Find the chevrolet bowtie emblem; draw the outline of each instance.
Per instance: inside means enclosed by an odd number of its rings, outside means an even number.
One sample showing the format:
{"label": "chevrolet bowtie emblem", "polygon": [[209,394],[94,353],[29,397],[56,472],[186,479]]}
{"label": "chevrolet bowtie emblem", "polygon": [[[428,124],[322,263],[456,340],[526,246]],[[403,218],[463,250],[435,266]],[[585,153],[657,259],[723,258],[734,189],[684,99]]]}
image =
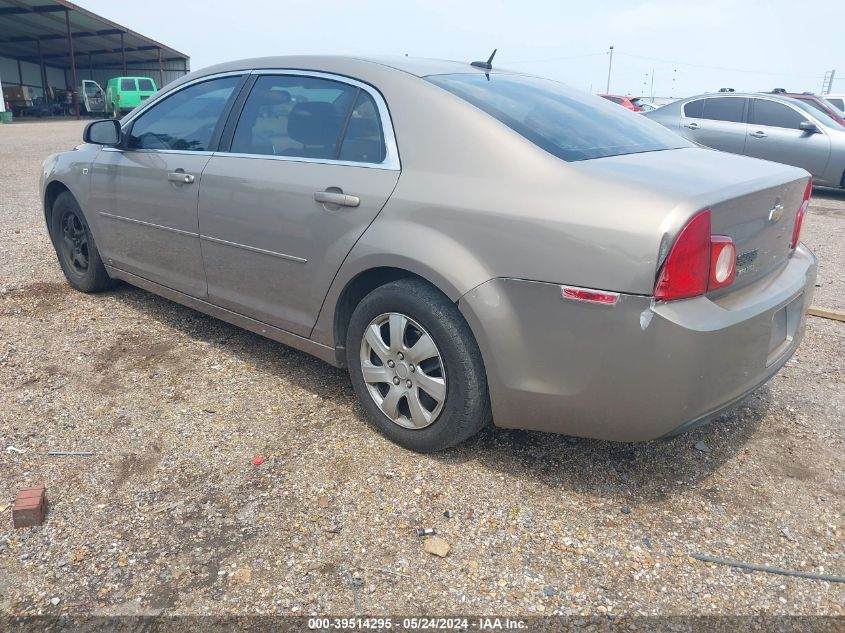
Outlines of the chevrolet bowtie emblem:
{"label": "chevrolet bowtie emblem", "polygon": [[775,223],[780,220],[783,214],[784,206],[778,202],[777,202],[773,208],[769,211],[768,218],[768,222]]}

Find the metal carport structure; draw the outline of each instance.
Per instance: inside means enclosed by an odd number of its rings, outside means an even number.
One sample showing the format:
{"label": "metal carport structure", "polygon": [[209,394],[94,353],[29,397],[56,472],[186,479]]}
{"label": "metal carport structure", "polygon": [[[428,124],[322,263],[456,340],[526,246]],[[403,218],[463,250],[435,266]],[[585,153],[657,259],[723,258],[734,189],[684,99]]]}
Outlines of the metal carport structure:
{"label": "metal carport structure", "polygon": [[[40,89],[48,105],[52,97],[52,83],[59,82],[58,70],[65,76],[65,89],[72,89],[73,111],[79,116],[79,90],[81,75],[87,72],[89,78],[101,81],[116,75],[141,75],[157,79],[159,87],[190,71],[190,60],[187,55],[64,0],[0,0],[0,70],[6,70],[5,75],[16,74],[17,85]],[[3,76],[3,85],[16,83]]]}

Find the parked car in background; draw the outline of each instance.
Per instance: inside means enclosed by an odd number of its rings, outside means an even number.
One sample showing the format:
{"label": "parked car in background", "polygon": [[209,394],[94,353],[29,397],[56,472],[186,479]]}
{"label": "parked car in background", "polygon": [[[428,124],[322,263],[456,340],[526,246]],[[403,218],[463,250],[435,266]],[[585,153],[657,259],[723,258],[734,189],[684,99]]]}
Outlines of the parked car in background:
{"label": "parked car in background", "polygon": [[599,94],[600,97],[622,106],[627,109],[635,112],[639,112],[643,109],[640,106],[641,99],[636,97],[606,94]]}
{"label": "parked car in background", "polygon": [[824,99],[840,111],[845,113],[845,94],[827,94],[829,95],[824,95]]}
{"label": "parked car in background", "polygon": [[814,286],[817,261],[798,238],[811,193],[809,174],[793,167],[705,150],[654,123],[596,97],[538,77],[439,60],[314,56],[253,59],[217,65],[181,78],[122,120],[93,121],[84,131],[84,146],[46,159],[41,182],[45,219],[61,268],[72,287],[94,293],[121,279],[347,368],[365,415],[388,438],[417,451],[437,451],[467,439],[487,424],[625,441],[646,440],[684,431],[712,419],[772,377],[798,348]]}
{"label": "parked car in background", "polygon": [[657,109],[661,106],[652,102],[646,101],[638,99],[636,105],[640,108],[640,112],[649,112]]}
{"label": "parked car in background", "polygon": [[796,99],[805,103],[828,115],[841,125],[845,126],[845,117],[841,111],[833,106],[823,98],[808,92],[800,93],[776,92],[777,95]]}
{"label": "parked car in background", "polygon": [[719,93],[696,96],[666,106],[644,115],[689,139],[706,147],[801,167],[812,174],[815,184],[833,187],[845,187],[845,127],[824,112],[805,102],[778,94],[758,93]]}
{"label": "parked car in background", "polygon": [[109,80],[106,89],[106,102],[109,110],[116,119],[133,109],[152,96],[157,93],[157,86],[152,79],[145,77],[116,77]]}

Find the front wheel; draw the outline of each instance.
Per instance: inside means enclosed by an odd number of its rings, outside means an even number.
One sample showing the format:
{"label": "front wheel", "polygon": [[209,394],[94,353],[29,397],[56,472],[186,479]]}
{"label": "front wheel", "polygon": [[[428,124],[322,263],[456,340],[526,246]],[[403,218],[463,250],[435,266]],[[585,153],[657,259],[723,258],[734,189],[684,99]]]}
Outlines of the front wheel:
{"label": "front wheel", "polygon": [[355,309],[350,322],[346,344],[347,362],[353,386],[371,423],[390,439],[405,448],[424,453],[445,449],[469,438],[491,421],[489,396],[483,360],[471,330],[455,305],[437,289],[419,279],[401,279],[378,288],[366,296]]}
{"label": "front wheel", "polygon": [[58,196],[53,204],[50,233],[60,265],[69,284],[76,289],[88,293],[98,292],[106,289],[113,285],[113,281],[109,276],[101,259],[89,227],[83,213],[76,200],[70,192],[65,191]]}

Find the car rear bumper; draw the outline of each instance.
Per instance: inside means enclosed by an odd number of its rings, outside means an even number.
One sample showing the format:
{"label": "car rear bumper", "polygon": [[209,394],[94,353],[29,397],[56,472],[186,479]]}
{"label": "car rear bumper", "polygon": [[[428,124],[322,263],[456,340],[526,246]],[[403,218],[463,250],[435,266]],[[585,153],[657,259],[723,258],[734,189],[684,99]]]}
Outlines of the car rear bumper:
{"label": "car rear bumper", "polygon": [[463,296],[458,303],[477,338],[485,363],[496,425],[620,441],[642,441],[673,434],[705,422],[730,407],[773,376],[793,354],[801,341],[816,274],[816,259],[803,244],[777,272],[715,300],[703,296],[664,304],[640,295],[622,295],[614,307],[562,299],[560,285],[512,279],[492,279]]}

